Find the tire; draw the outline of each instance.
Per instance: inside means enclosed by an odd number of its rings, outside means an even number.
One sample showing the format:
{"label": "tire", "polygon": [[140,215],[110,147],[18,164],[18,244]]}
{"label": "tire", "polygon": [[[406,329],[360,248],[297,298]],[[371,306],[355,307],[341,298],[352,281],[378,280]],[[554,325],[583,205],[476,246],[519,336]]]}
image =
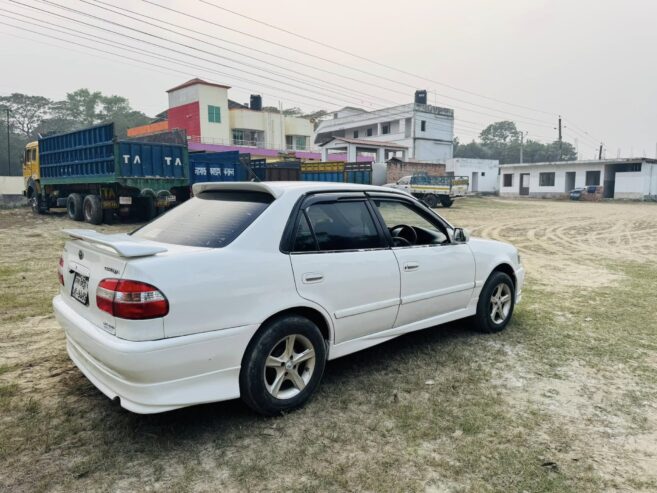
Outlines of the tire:
{"label": "tire", "polygon": [[[259,330],[250,343],[243,358],[240,374],[240,391],[242,400],[256,412],[268,416],[279,415],[293,410],[302,406],[311,398],[318,386],[322,377],[326,361],[326,347],[324,338],[316,325],[306,318],[295,315],[289,315],[272,320]],[[314,351],[314,359],[307,359],[295,365],[289,355],[299,355],[310,349]],[[289,350],[291,339],[293,350]]]}
{"label": "tire", "polygon": [[443,207],[448,208],[452,206],[454,202],[449,196],[443,196],[445,195],[441,196],[440,197],[440,202]]}
{"label": "tire", "polygon": [[437,206],[438,202],[437,197],[432,194],[428,194],[424,196],[424,201],[429,208],[434,208]]}
{"label": "tire", "polygon": [[83,200],[81,195],[77,193],[71,193],[67,198],[67,209],[68,217],[73,220],[77,221],[81,221],[84,219],[83,212]]}
{"label": "tire", "polygon": [[[474,319],[476,328],[480,331],[486,333],[495,333],[504,330],[511,318],[513,313],[515,302],[515,291],[513,283],[510,277],[505,273],[498,271],[494,271],[489,277],[481,291],[477,307],[477,312]],[[508,296],[508,303],[501,302],[498,306],[499,310],[493,312],[494,304],[494,298],[504,299],[504,296]]]}
{"label": "tire", "polygon": [[48,210],[46,206],[44,201],[39,194],[35,193],[31,196],[29,201],[30,207],[34,213],[40,215],[45,214]]}
{"label": "tire", "polygon": [[98,225],[102,223],[103,219],[103,212],[100,197],[96,195],[88,195],[84,198],[83,205],[83,212],[85,221],[91,224]]}

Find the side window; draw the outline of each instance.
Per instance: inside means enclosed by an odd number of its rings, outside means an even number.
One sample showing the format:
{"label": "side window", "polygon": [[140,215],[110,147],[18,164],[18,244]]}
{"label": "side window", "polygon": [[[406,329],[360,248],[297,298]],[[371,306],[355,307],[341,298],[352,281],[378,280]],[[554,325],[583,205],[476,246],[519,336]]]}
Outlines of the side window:
{"label": "side window", "polygon": [[31,151],[31,161],[35,162],[36,160],[36,148],[33,148]]}
{"label": "side window", "polygon": [[[320,251],[354,250],[380,248],[385,246],[377,231],[374,221],[364,201],[350,201],[346,202],[320,203],[312,205],[306,209],[307,217],[312,227],[311,231],[308,224],[304,224],[304,218],[300,220],[297,230],[294,247],[294,251],[311,251],[315,249],[315,242]],[[311,237],[314,231],[314,238]]]}
{"label": "side window", "polygon": [[310,229],[306,215],[302,212],[299,216],[299,222],[297,226],[293,251],[298,252],[317,251],[317,246],[314,237]]}
{"label": "side window", "polygon": [[[374,199],[374,203],[382,217],[395,242],[395,246],[406,246],[437,245],[449,242],[447,233],[442,226],[431,221],[416,210],[410,205],[399,201],[380,199]],[[409,227],[414,230],[409,232]],[[402,237],[402,241],[397,239]],[[405,226],[403,229],[399,226]]]}

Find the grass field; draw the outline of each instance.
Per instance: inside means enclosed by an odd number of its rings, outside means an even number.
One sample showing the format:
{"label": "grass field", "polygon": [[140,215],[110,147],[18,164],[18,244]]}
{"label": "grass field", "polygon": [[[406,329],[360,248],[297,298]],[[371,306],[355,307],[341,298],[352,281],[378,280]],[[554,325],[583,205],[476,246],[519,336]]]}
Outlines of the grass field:
{"label": "grass field", "polygon": [[[506,332],[494,335],[477,335],[464,322],[422,331],[329,363],[318,395],[303,410],[274,419],[257,417],[238,401],[199,406],[160,415],[139,416],[118,408],[88,382],[67,358],[63,334],[52,317],[50,301],[57,290],[56,265],[64,239],[59,230],[75,225],[61,215],[36,217],[26,210],[0,210],[0,490],[13,491],[392,491],[468,492],[489,491],[657,491],[657,205],[633,203],[588,203],[465,199],[448,209],[436,209],[452,223],[469,228],[475,235],[510,241],[519,247],[528,274],[523,300]],[[124,232],[135,225],[118,225],[100,229]]]}

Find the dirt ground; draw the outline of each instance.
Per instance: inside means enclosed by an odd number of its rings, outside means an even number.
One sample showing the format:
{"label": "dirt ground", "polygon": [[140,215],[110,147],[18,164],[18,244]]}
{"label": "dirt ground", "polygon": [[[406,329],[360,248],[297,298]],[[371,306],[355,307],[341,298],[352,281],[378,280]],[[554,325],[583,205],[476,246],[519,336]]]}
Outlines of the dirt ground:
{"label": "dirt ground", "polygon": [[[34,217],[27,209],[0,210],[0,491],[278,491],[602,491],[657,491],[657,204],[634,203],[591,203],[467,198],[448,209],[435,209],[453,224],[469,228],[473,235],[513,242],[518,247],[528,273],[523,299],[505,333],[484,336],[472,332],[466,321],[418,332],[329,363],[318,395],[301,411],[273,419],[257,417],[238,401],[193,407],[160,415],[141,416],[119,409],[90,384],[67,358],[63,334],[52,317],[50,301],[57,290],[56,265],[64,240],[60,229],[81,226],[60,215]],[[98,228],[116,232],[136,228],[136,224]]]}

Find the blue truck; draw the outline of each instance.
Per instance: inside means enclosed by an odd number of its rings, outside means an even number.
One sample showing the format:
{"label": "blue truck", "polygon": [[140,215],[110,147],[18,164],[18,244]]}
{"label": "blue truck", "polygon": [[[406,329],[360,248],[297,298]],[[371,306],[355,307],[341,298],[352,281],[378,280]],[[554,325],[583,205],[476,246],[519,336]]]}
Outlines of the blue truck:
{"label": "blue truck", "polygon": [[42,138],[26,146],[23,168],[25,183],[25,193],[36,213],[46,213],[50,208],[65,207],[70,218],[77,221],[85,221],[92,224],[111,223],[117,215],[122,217],[133,216],[148,220],[170,207],[189,198],[189,170],[187,145],[180,144],[148,142],[115,138],[114,127],[111,123]]}

